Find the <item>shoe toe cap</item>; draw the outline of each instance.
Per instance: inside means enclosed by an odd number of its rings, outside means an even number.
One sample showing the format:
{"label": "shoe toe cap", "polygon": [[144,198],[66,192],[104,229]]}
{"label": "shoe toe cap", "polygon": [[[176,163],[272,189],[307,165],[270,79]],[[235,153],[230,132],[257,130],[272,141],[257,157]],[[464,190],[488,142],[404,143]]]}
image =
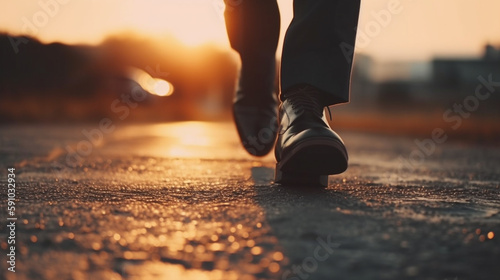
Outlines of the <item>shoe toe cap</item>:
{"label": "shoe toe cap", "polygon": [[255,156],[263,156],[269,153],[274,146],[276,137],[278,124],[277,123],[277,114],[276,110],[267,110],[256,107],[249,107],[235,106],[234,111],[234,118],[238,133],[242,143],[246,150],[251,154]]}

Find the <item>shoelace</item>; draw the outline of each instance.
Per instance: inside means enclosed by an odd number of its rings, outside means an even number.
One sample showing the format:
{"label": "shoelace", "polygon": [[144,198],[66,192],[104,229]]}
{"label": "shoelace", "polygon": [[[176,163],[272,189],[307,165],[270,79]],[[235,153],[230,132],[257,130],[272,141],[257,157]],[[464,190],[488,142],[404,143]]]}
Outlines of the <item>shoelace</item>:
{"label": "shoelace", "polygon": [[[298,88],[298,89],[292,92],[288,93],[287,97],[296,113],[299,114],[304,111],[311,112],[315,115],[322,119],[324,107],[320,104],[317,90],[308,86]],[[326,106],[329,114],[330,120],[332,120],[332,115],[329,107]]]}

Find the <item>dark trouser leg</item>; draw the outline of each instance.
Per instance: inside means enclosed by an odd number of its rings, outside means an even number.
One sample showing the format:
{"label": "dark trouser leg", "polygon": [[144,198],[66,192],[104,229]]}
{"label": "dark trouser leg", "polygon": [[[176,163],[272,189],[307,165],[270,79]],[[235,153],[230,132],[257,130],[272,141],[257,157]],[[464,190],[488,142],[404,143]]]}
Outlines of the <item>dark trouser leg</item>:
{"label": "dark trouser leg", "polygon": [[274,91],[274,87],[276,52],[279,36],[280,26],[280,15],[276,0],[225,0],[226,5],[225,16],[228,36],[232,47],[239,53],[242,63],[242,67],[240,75],[239,90],[251,95],[263,95],[263,98],[267,98]]}
{"label": "dark trouser leg", "polygon": [[282,59],[281,80],[281,86],[282,92],[301,84],[309,84],[325,92],[325,106],[349,101],[349,95],[350,77],[360,4],[360,0],[294,0],[294,18],[287,32],[285,39]]}
{"label": "dark trouser leg", "polygon": [[242,144],[249,153],[256,156],[262,156],[268,154],[273,148],[277,133],[277,96],[274,90],[276,51],[279,36],[280,24],[280,16],[276,0],[226,0],[226,9],[225,13],[227,30],[231,45],[240,55],[242,63],[238,87],[233,106],[233,115],[237,130]]}

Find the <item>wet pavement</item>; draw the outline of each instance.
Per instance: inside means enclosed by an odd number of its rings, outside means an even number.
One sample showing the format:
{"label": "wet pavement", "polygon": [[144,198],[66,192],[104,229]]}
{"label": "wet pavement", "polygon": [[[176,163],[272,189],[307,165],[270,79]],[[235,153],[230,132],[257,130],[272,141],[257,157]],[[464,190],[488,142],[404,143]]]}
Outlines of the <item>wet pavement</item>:
{"label": "wet pavement", "polygon": [[348,132],[341,132],[350,153],[350,167],[345,174],[330,177],[329,188],[323,189],[310,187],[294,188],[272,184],[274,160],[271,154],[264,158],[252,158],[243,152],[231,123],[182,122],[165,124],[121,125],[111,132],[94,125],[21,125],[0,127],[0,173],[3,191],[0,221],[7,222],[7,168],[15,166],[16,184],[16,273],[8,271],[7,257],[9,232],[4,229],[0,235],[2,279],[294,279],[500,279],[500,148],[448,141],[437,143],[427,139]]}

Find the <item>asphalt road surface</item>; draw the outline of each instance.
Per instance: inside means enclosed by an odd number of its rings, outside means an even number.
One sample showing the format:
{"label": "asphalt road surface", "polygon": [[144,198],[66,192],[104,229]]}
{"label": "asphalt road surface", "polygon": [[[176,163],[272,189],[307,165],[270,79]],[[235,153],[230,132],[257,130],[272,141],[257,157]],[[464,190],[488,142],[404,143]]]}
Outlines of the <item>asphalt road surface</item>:
{"label": "asphalt road surface", "polygon": [[[306,186],[295,188],[273,184],[274,160],[272,155],[262,158],[253,158],[245,154],[239,143],[233,125],[229,123],[183,122],[179,123],[131,125],[21,125],[0,127],[0,174],[2,189],[0,216],[3,227],[0,237],[2,279],[244,279],[437,279],[500,279],[500,147],[448,141],[441,138],[411,138],[340,131],[350,152],[350,167],[345,174],[330,177],[329,186],[323,189]],[[8,212],[8,174],[15,174],[15,211]],[[9,260],[11,239],[15,240],[15,273]],[[15,230],[5,226],[14,222]]]}

